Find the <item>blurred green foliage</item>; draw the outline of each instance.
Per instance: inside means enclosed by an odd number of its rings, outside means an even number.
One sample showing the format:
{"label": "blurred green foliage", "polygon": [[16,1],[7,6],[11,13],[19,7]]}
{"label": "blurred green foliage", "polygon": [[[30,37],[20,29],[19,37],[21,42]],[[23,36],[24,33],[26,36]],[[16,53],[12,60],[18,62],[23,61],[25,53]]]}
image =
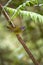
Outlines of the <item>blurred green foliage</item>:
{"label": "blurred green foliage", "polygon": [[[1,14],[1,16],[0,16],[0,65],[33,65],[32,61],[30,59],[21,45],[20,42],[17,40],[15,33],[11,32],[9,29],[8,30],[6,26],[8,25],[6,18],[3,16],[3,14]],[[30,49],[36,59],[40,62],[40,65],[42,64],[43,65],[43,24],[41,24],[39,26],[35,24],[32,21],[31,25],[29,25],[29,26],[27,25],[29,30],[29,34],[28,34],[28,31],[25,30],[25,32],[23,32],[23,35],[24,35],[24,40],[25,40],[26,44]],[[35,12],[41,14],[43,16],[43,6],[40,7],[27,7],[25,8],[25,12],[27,10],[27,11]],[[21,4],[27,0],[12,0],[11,3],[8,6],[13,7],[13,8],[17,8]],[[8,0],[0,0],[0,3],[2,3],[4,6]],[[43,4],[43,0],[35,0],[38,1],[38,3]],[[41,37],[40,38],[38,38],[38,40],[37,40],[38,35],[40,36],[41,33]],[[11,14],[10,17],[13,13],[11,13],[11,11],[10,11],[10,14]],[[27,21],[27,24],[28,24],[28,21]],[[37,36],[35,34],[37,34]],[[27,40],[28,42],[26,42]],[[31,26],[32,25],[32,27]],[[22,37],[23,38],[23,36]],[[35,36],[34,35],[35,35]],[[37,41],[36,41],[37,40]]]}

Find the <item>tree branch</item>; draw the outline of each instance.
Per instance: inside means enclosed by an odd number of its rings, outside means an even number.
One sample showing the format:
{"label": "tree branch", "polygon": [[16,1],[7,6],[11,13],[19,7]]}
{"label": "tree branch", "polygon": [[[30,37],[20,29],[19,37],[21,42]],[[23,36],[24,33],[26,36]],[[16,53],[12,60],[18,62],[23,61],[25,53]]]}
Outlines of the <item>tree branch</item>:
{"label": "tree branch", "polygon": [[[16,34],[17,37],[19,41],[22,45],[29,56],[35,65],[39,65],[38,61],[36,60],[30,51],[30,50],[25,44],[25,43],[19,34]],[[13,26],[12,21],[11,21],[9,16],[5,10],[4,10],[2,5],[0,3],[0,9],[1,7],[3,11],[2,11],[7,20],[8,20],[12,27],[16,27],[17,26]]]}

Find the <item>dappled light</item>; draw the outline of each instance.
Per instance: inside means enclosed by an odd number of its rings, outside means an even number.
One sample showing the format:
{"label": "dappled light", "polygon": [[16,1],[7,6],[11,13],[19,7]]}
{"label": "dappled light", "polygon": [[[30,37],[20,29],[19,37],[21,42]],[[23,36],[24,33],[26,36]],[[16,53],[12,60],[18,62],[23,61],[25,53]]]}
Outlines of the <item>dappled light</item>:
{"label": "dappled light", "polygon": [[43,0],[0,0],[0,65],[43,65]]}

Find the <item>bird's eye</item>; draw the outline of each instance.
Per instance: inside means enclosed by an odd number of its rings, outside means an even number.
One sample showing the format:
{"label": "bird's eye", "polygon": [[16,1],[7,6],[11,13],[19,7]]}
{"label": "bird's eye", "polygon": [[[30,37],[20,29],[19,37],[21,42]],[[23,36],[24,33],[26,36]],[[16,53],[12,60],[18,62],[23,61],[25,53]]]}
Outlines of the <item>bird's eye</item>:
{"label": "bird's eye", "polygon": [[19,27],[21,28],[21,30],[25,30],[25,26]]}

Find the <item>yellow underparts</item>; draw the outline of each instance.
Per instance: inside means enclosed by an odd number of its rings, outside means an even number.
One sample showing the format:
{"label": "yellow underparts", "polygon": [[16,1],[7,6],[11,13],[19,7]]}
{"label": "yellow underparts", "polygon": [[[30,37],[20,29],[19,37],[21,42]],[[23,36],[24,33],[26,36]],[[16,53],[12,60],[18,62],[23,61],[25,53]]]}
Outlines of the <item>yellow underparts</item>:
{"label": "yellow underparts", "polygon": [[19,28],[18,26],[14,28],[13,28],[10,26],[8,26],[9,29],[16,34],[24,33],[23,32],[23,31],[20,26]]}

